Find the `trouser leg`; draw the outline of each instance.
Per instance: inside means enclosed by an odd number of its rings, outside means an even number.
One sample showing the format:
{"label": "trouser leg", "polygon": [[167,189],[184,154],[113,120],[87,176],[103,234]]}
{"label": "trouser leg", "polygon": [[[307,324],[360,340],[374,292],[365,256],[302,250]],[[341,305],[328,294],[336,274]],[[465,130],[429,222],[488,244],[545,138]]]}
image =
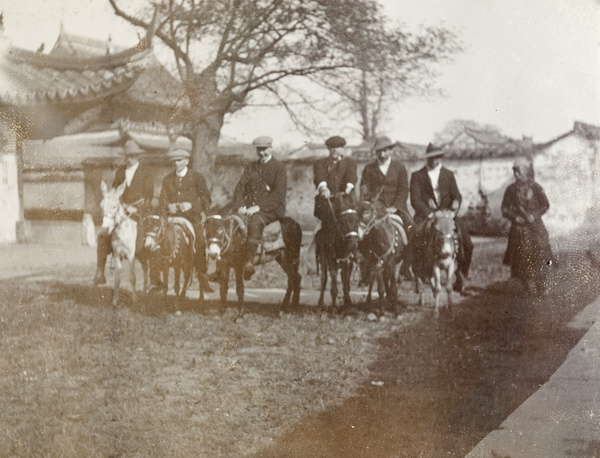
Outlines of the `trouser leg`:
{"label": "trouser leg", "polygon": [[248,222],[248,231],[245,250],[245,260],[244,275],[245,279],[249,279],[254,273],[254,260],[258,247],[262,240],[262,236],[264,228],[271,221],[268,217],[260,212],[250,215]]}

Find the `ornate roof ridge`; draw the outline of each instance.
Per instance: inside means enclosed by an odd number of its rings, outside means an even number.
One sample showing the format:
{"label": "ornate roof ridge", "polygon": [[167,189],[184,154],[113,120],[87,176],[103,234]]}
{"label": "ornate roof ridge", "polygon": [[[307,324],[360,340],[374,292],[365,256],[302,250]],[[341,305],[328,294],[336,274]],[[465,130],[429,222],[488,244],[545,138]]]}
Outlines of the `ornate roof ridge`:
{"label": "ornate roof ridge", "polygon": [[101,68],[112,68],[122,66],[126,66],[143,59],[150,53],[150,49],[149,41],[145,38],[139,42],[136,46],[114,54],[81,58],[72,56],[66,57],[60,56],[56,56],[49,54],[41,55],[36,52],[14,47],[6,54],[6,58],[16,63],[26,63],[35,67],[48,68],[52,68],[58,70],[72,70],[79,71],[88,70],[93,70]]}

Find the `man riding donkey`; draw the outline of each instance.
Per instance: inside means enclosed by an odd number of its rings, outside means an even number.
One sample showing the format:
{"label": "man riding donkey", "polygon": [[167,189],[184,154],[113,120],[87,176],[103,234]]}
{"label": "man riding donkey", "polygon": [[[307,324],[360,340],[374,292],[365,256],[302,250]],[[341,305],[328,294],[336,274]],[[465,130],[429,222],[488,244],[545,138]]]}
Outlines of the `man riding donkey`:
{"label": "man riding donkey", "polygon": [[[329,199],[334,195],[342,193],[349,196],[354,194],[354,190],[357,180],[357,166],[354,160],[343,155],[343,151],[347,141],[341,136],[332,136],[326,140],[325,144],[328,149],[329,153],[328,157],[317,160],[313,166],[313,174],[316,191],[314,206],[314,216],[319,220],[313,232],[315,234],[323,227],[327,230],[331,229],[333,224],[331,204]],[[307,251],[314,256],[315,250],[315,241],[314,237]],[[309,272],[313,271],[309,266]]]}
{"label": "man riding donkey", "polygon": [[[414,243],[410,249],[413,264],[418,262],[423,241],[421,236],[428,222],[434,217],[434,213],[439,210],[451,210],[457,214],[461,204],[462,198],[453,172],[442,166],[442,159],[445,154],[444,150],[440,147],[430,143],[427,147],[424,157],[427,162],[425,166],[412,174],[410,184],[410,197],[412,206],[415,211],[415,232]],[[458,266],[454,290],[463,293],[464,279],[468,277],[473,248],[473,244],[470,235],[461,225],[459,221],[455,220],[459,245],[457,256],[457,262]]]}
{"label": "man riding donkey", "polygon": [[[413,220],[408,210],[407,204],[409,193],[409,182],[407,170],[403,163],[391,156],[397,144],[392,142],[388,136],[381,136],[376,139],[374,147],[376,159],[365,167],[362,174],[360,188],[362,201],[379,202],[386,208],[389,214],[396,215],[399,219],[399,223],[406,238],[411,237]],[[405,250],[400,273],[404,278],[411,279],[410,261]]]}
{"label": "man riding donkey", "polygon": [[[130,139],[124,145],[122,151],[127,162],[116,170],[112,186],[113,190],[124,184],[125,187],[120,199],[128,215],[137,222],[138,228],[136,243],[136,257],[142,253],[143,245],[143,236],[140,226],[142,219],[151,211],[154,192],[154,182],[152,174],[141,164],[139,158],[144,152],[134,140]],[[112,253],[111,234],[102,231],[98,234],[97,249],[97,268],[94,279],[94,285],[106,284],[105,268],[108,255]]]}
{"label": "man riding donkey", "polygon": [[195,264],[202,290],[206,292],[212,292],[206,277],[207,270],[206,253],[206,246],[202,224],[204,215],[208,212],[211,202],[211,196],[204,177],[199,173],[189,168],[190,152],[183,149],[177,149],[168,153],[168,157],[175,164],[175,171],[165,176],[162,182],[162,187],[159,199],[159,212],[169,217],[181,217],[190,222],[194,230],[195,244]]}
{"label": "man riding donkey", "polygon": [[247,228],[244,273],[244,279],[249,280],[255,272],[254,263],[258,248],[263,241],[263,230],[269,224],[279,220],[284,217],[286,206],[287,178],[285,165],[273,157],[273,138],[266,136],[260,136],[254,140],[252,144],[256,148],[257,160],[249,164],[245,169],[235,189],[232,200],[228,206],[231,210],[235,211],[246,220]]}

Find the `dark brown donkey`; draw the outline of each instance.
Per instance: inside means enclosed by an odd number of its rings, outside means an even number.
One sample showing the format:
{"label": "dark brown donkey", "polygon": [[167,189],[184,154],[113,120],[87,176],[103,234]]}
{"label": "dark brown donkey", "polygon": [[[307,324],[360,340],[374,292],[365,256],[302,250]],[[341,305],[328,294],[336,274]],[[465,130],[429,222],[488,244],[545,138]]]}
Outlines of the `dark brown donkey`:
{"label": "dark brown donkey", "polygon": [[[235,273],[237,294],[239,310],[239,315],[243,315],[244,297],[244,283],[243,274],[246,245],[246,225],[242,218],[235,214],[224,216],[216,214],[208,216],[205,226],[208,256],[212,259],[217,260],[217,275],[220,286],[220,296],[223,306],[227,301],[227,297],[229,274],[232,268]],[[256,262],[261,263],[276,259],[288,277],[287,289],[282,304],[282,308],[298,307],[301,287],[301,277],[299,270],[300,249],[302,240],[302,233],[301,226],[293,218],[285,217],[280,220],[283,247],[259,256]]]}
{"label": "dark brown donkey", "polygon": [[352,305],[350,294],[350,279],[358,248],[358,216],[355,208],[356,202],[353,194],[338,193],[329,199],[329,213],[322,221],[322,228],[315,234],[317,272],[320,271],[321,285],[318,306],[322,308],[324,304],[324,293],[327,285],[328,273],[331,278],[331,292],[332,310],[336,311],[338,290],[337,283],[337,269],[341,269],[341,276],[343,295],[343,304],[345,308]]}

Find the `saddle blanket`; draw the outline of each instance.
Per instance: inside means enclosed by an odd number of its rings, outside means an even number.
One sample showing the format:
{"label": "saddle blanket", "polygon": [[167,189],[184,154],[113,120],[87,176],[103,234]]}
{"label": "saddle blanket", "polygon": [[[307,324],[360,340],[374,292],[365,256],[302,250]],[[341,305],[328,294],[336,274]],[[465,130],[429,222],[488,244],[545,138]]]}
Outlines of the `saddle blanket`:
{"label": "saddle blanket", "polygon": [[184,228],[186,232],[189,236],[191,240],[190,239],[190,243],[195,253],[195,231],[193,226],[191,222],[187,218],[179,216],[168,216],[167,221],[171,223],[177,224]]}
{"label": "saddle blanket", "polygon": [[401,237],[404,245],[408,245],[408,240],[403,221],[401,217],[395,214],[390,214],[389,217],[393,225],[394,226]]}
{"label": "saddle blanket", "polygon": [[263,233],[263,244],[264,252],[268,253],[274,251],[278,250],[285,247],[284,241],[283,240],[280,221],[276,221],[269,224],[264,228]]}

